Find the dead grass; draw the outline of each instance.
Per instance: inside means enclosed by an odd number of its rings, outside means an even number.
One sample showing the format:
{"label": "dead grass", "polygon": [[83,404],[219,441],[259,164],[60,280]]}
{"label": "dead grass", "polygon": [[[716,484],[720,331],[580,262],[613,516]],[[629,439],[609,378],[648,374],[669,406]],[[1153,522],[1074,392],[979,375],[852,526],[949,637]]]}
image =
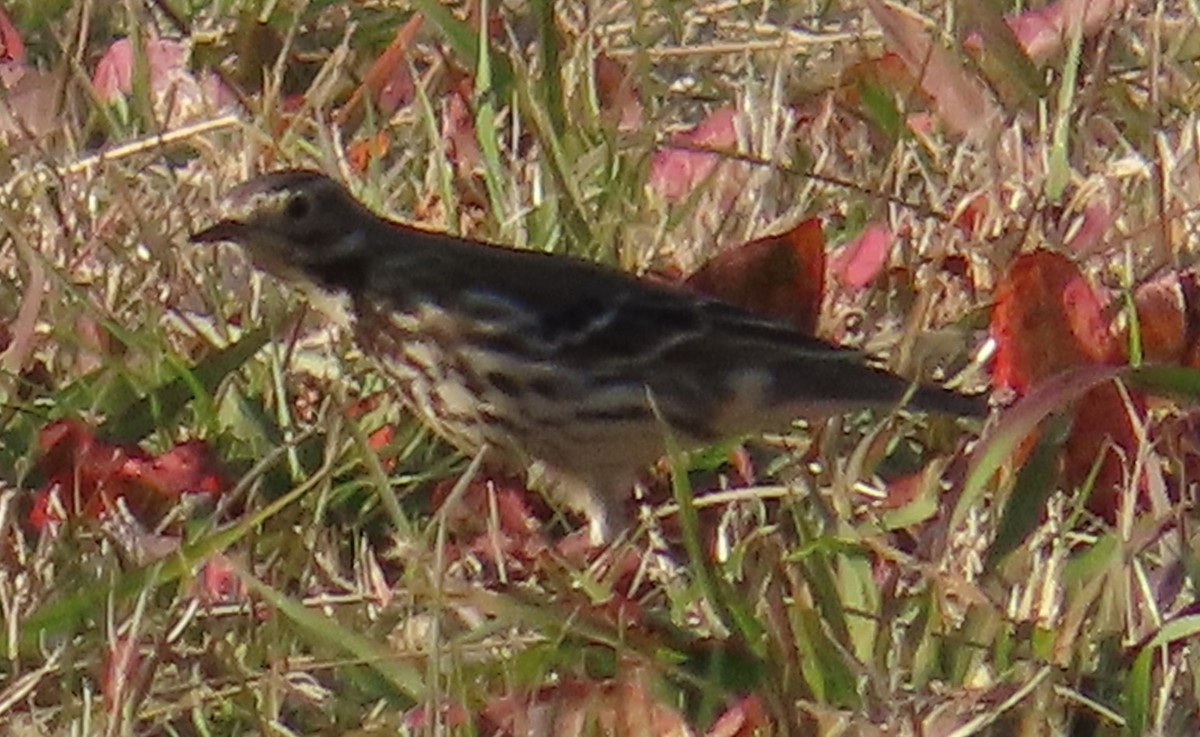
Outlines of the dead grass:
{"label": "dead grass", "polygon": [[[884,48],[874,16],[855,4],[609,4],[602,10],[558,4],[558,77],[548,82],[539,2],[503,10],[488,83],[428,2],[412,61],[420,93],[386,121],[368,115],[352,140],[329,123],[408,13],[360,5],[276,9],[264,30],[238,17],[253,7],[203,8],[177,19],[194,31],[193,65],[158,91],[145,68],[124,103],[100,105],[86,82],[110,36],[180,33],[158,3],[128,3],[109,14],[12,2],[32,62],[64,81],[66,108],[30,142],[11,133],[0,205],[0,298],[8,342],[0,378],[0,621],[0,725],[8,734],[703,734],[720,715],[766,734],[1186,734],[1196,732],[1194,535],[1182,502],[1104,523],[1087,515],[1077,497],[1056,494],[1029,541],[997,561],[986,557],[1021,469],[1002,427],[981,447],[999,454],[1001,470],[962,500],[971,432],[928,418],[847,417],[765,440],[754,485],[699,501],[702,545],[645,555],[646,540],[592,565],[553,545],[579,522],[547,514],[550,540],[499,533],[505,487],[469,488],[469,465],[426,434],[390,400],[386,382],[339,328],[286,287],[253,272],[235,251],[188,246],[185,234],[209,222],[219,194],[251,173],[285,164],[313,166],[342,175],[372,207],[478,238],[591,256],[634,270],[690,270],[719,250],[820,214],[833,249],[878,222],[897,235],[886,274],[861,291],[830,287],[821,332],[889,356],[898,369],[963,376],[966,387],[987,384],[974,359],[996,282],[1018,251],[1068,244],[1093,206],[1104,203],[1112,221],[1076,258],[1118,298],[1166,269],[1191,265],[1196,219],[1195,18],[1184,4],[1129,8],[1085,35],[1070,96],[1061,91],[1066,51],[1043,62],[1044,95],[1031,100],[1003,87],[1006,74],[954,51],[1000,115],[983,134],[952,132],[920,89],[848,84]],[[220,460],[230,487],[215,505],[158,516],[155,530],[133,521],[73,519],[41,533],[30,527],[41,430],[58,418],[79,418],[155,455],[186,439],[202,439]],[[738,152],[677,203],[645,186],[663,140],[725,106],[734,110]],[[450,95],[464,70],[475,82],[476,160],[444,135]],[[218,66],[249,103],[228,116],[194,94],[209,69]],[[678,485],[680,495],[737,478],[718,455]],[[600,51],[630,71],[621,93],[598,89],[593,69]],[[346,156],[350,144],[382,131],[389,139],[360,175]],[[1184,463],[1171,448],[1147,443],[1128,460],[1151,468]],[[924,472],[911,504],[887,508],[888,482]],[[464,495],[465,511],[435,512],[434,491]],[[954,28],[940,3],[923,16],[934,31]],[[643,120],[622,126],[618,112],[634,100]],[[257,63],[284,75],[255,82]],[[977,207],[974,229],[954,224]],[[962,261],[971,283],[943,265]]]}

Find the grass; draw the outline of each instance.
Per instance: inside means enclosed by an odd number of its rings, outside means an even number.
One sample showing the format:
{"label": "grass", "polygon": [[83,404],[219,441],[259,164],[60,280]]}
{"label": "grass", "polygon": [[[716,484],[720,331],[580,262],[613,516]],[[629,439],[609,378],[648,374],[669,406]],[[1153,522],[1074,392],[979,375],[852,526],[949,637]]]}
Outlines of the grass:
{"label": "grass", "polygon": [[[498,40],[482,48],[476,26],[437,3],[413,3],[426,16],[411,57],[416,97],[391,116],[367,112],[358,130],[337,132],[328,123],[410,12],[323,3],[275,9],[260,27],[258,6],[233,0],[218,4],[127,3],[110,13],[17,1],[8,9],[35,65],[62,76],[66,109],[31,143],[10,135],[1,210],[0,293],[10,346],[0,358],[0,622],[0,726],[7,734],[693,734],[743,718],[747,734],[1185,734],[1197,731],[1195,545],[1185,505],[1160,504],[1109,524],[1086,512],[1083,495],[1052,486],[1053,435],[1025,457],[1017,449],[1028,427],[1105,369],[1076,375],[1002,419],[976,444],[977,429],[933,419],[860,414],[802,426],[754,444],[755,483],[739,486],[726,449],[674,461],[654,493],[669,546],[648,554],[647,535],[599,560],[584,560],[559,544],[581,520],[541,510],[548,537],[512,535],[500,522],[518,494],[430,436],[392,400],[387,381],[318,304],[250,268],[234,250],[188,246],[185,234],[211,222],[219,194],[251,173],[291,163],[340,174],[371,207],[476,238],[586,256],[638,271],[687,272],[723,249],[820,214],[833,250],[876,222],[897,234],[889,271],[861,292],[830,285],[822,333],[891,356],[896,369],[963,372],[968,387],[987,384],[974,360],[998,280],[1019,250],[1067,243],[1095,193],[1106,193],[1115,213],[1106,241],[1077,257],[1098,281],[1123,295],[1170,265],[1188,266],[1195,215],[1184,193],[1195,185],[1193,12],[1181,3],[1089,28],[1030,75],[987,33],[998,59],[955,53],[1004,115],[993,136],[983,140],[912,122],[939,109],[918,89],[858,74],[884,47],[873,16],[857,4],[612,4],[599,9],[558,4],[555,24],[538,15],[551,4],[496,8]],[[217,502],[140,517],[72,518],[49,532],[30,526],[34,494],[46,481],[38,433],[62,418],[81,418],[102,439],[162,454],[181,441],[201,438],[219,460],[228,488]],[[187,85],[157,93],[142,55],[125,101],[101,104],[85,80],[108,40],[135,30],[193,34],[192,78],[218,68],[247,102],[230,118],[190,97]],[[663,140],[724,106],[736,107],[738,151],[676,203],[646,186]],[[1129,466],[1174,470],[1191,460],[1186,432],[1132,449]],[[466,108],[479,158],[442,132],[460,79],[474,82]],[[600,53],[630,71],[619,94],[596,79]],[[387,138],[355,173],[349,148],[381,133]],[[985,202],[973,233],[953,223],[973,202]],[[954,28],[940,3],[923,9],[931,28]],[[1148,376],[1193,396],[1190,374]],[[940,265],[952,257],[965,262],[972,288]],[[622,127],[619,110],[635,101],[644,119]],[[894,502],[900,478],[912,481],[912,501]]]}

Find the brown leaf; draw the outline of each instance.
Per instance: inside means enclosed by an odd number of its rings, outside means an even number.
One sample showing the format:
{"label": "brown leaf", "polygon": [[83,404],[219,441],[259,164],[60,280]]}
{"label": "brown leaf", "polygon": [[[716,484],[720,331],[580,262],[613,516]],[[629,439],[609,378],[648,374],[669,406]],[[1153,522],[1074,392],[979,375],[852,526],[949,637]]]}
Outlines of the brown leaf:
{"label": "brown leaf", "polygon": [[758,314],[787,321],[806,334],[815,334],[824,295],[825,245],[820,219],[812,218],[784,233],[758,239],[724,251],[706,263],[686,280],[685,284],[695,291],[721,299]]}
{"label": "brown leaf", "polygon": [[62,125],[58,107],[58,92],[59,82],[55,74],[34,69],[29,69],[16,62],[0,62],[0,79],[7,91],[0,98],[0,135],[23,137],[27,134],[35,138],[51,133]]}
{"label": "brown leaf", "polygon": [[594,64],[595,83],[600,110],[608,118],[615,121],[619,130],[626,131],[639,129],[643,122],[644,112],[636,82],[625,65],[602,52],[596,56]]}
{"label": "brown leaf", "polygon": [[446,145],[447,158],[454,164],[457,175],[464,179],[469,178],[482,164],[483,159],[474,122],[475,118],[469,102],[472,92],[472,85],[469,79],[463,78],[448,95],[445,101],[442,129],[442,138]]}
{"label": "brown leaf", "polygon": [[387,153],[390,148],[391,140],[386,131],[379,131],[371,135],[360,139],[351,144],[347,149],[346,156],[351,169],[359,174],[366,173],[371,164],[382,159]]}
{"label": "brown leaf", "polygon": [[372,65],[349,100],[335,115],[335,121],[346,130],[353,131],[360,126],[365,116],[365,106],[368,102],[374,105],[381,118],[388,118],[397,110],[411,103],[415,97],[416,86],[409,66],[409,50],[423,22],[423,14],[415,13],[405,24],[398,29],[391,43]]}

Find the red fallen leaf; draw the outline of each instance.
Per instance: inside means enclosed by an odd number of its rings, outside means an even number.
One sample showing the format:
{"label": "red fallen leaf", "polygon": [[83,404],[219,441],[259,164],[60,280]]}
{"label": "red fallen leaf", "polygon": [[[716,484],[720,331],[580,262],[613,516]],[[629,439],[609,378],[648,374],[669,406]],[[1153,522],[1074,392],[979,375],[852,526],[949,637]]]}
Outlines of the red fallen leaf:
{"label": "red fallen leaf", "polygon": [[1062,295],[1062,302],[1073,336],[1093,363],[1118,363],[1126,360],[1123,346],[1116,341],[1104,316],[1096,292],[1083,278],[1071,280],[1064,288]]}
{"label": "red fallen leaf", "polygon": [[[1102,460],[1086,505],[1088,510],[1111,523],[1117,519],[1122,489],[1139,489],[1140,481],[1128,477],[1134,465],[1132,460],[1138,446],[1138,439],[1130,413],[1130,408],[1116,385],[1110,382],[1093,388],[1079,402],[1075,409],[1075,420],[1063,451],[1063,478],[1068,489],[1077,488],[1086,482],[1098,458]],[[1145,397],[1135,393],[1130,396],[1133,411],[1141,418],[1146,414]]]}
{"label": "red fallen leaf", "polygon": [[98,440],[90,427],[78,420],[59,420],[47,426],[39,433],[38,444],[42,451],[39,466],[48,478],[48,483],[39,493],[30,523],[64,521],[56,516],[60,510],[68,517],[83,514],[95,519],[123,495],[120,485],[121,470],[131,458],[145,459],[137,447],[112,445]]}
{"label": "red fallen leaf", "polygon": [[[447,702],[436,706],[429,704],[417,706],[408,711],[404,717],[404,722],[408,729],[413,731],[428,732],[436,725],[451,727],[461,727],[466,725],[470,722],[471,714],[464,706],[456,702]],[[435,708],[439,715],[435,722],[432,712]]]}
{"label": "red fallen leaf", "polygon": [[61,505],[59,496],[56,489],[49,487],[45,487],[34,492],[33,504],[28,517],[28,523],[34,530],[41,531],[65,519],[66,514]]}
{"label": "red fallen leaf", "polygon": [[247,600],[248,593],[244,582],[226,555],[217,553],[206,560],[200,571],[196,581],[195,591],[200,601],[206,605],[211,606],[243,602]]}
{"label": "red fallen leaf", "polygon": [[199,441],[186,442],[155,458],[135,445],[113,444],[97,438],[92,428],[78,420],[59,420],[45,427],[39,434],[38,444],[42,453],[37,465],[47,478],[47,484],[36,493],[30,523],[38,528],[76,516],[97,519],[111,511],[122,501],[144,524],[185,493],[217,494],[224,490],[226,483],[208,447]]}
{"label": "red fallen leaf", "polygon": [[[373,431],[368,435],[367,444],[372,451],[379,453],[389,446],[394,441],[396,434],[396,426],[391,424],[386,424]],[[396,457],[392,456],[380,459],[385,470],[389,472],[394,471],[397,461]]]}
{"label": "red fallen leaf", "polygon": [[[468,539],[486,534],[489,530],[492,498],[495,502],[500,532],[515,540],[524,540],[532,536],[538,536],[537,544],[541,545],[539,515],[535,513],[532,505],[539,504],[543,516],[548,517],[550,512],[544,505],[539,494],[528,489],[522,481],[514,477],[492,475],[487,477],[475,477],[458,499],[456,505],[445,512],[451,529],[457,534]],[[435,487],[432,503],[439,508],[444,504],[457,479],[449,479]]]}
{"label": "red fallen leaf", "polygon": [[346,415],[352,419],[357,419],[372,411],[379,408],[389,397],[387,392],[380,391],[373,393],[361,398],[347,409]]}
{"label": "red fallen leaf", "polygon": [[[131,93],[134,68],[134,51],[131,39],[123,38],[112,43],[97,63],[92,82],[99,98],[106,103]],[[161,91],[170,86],[170,74],[178,72],[186,72],[187,49],[178,41],[151,37],[144,40],[146,62],[149,69],[151,90]]]}
{"label": "red fallen leaf", "polygon": [[1149,363],[1179,364],[1184,361],[1187,350],[1190,331],[1183,287],[1178,273],[1170,272],[1159,278],[1141,285],[1136,291],[1134,297],[1143,355]]}
{"label": "red fallen leaf", "polygon": [[[1200,336],[1200,275],[1193,269],[1188,269],[1179,275],[1183,304],[1187,315],[1186,320],[1189,336]],[[1186,347],[1186,351],[1182,360],[1184,365],[1195,368],[1200,368],[1200,339],[1194,338],[1189,338],[1190,344]]]}
{"label": "red fallen leaf", "polygon": [[754,313],[789,321],[801,331],[811,335],[815,333],[824,295],[825,245],[820,219],[812,218],[784,233],[758,239],[725,251],[708,261],[685,281],[686,286],[698,292],[736,304]]}
{"label": "red fallen leaf", "polygon": [[347,148],[346,156],[350,167],[354,172],[365,173],[372,163],[381,159],[385,156],[390,148],[391,138],[385,131],[380,131],[356,141]]}
{"label": "red fallen leaf", "polygon": [[919,471],[886,482],[886,495],[878,505],[878,509],[887,511],[901,509],[917,500],[927,481],[925,474]]}
{"label": "red fallen leaf", "polygon": [[874,224],[868,226],[859,237],[844,245],[831,259],[830,268],[834,276],[845,286],[852,289],[861,289],[875,280],[882,271],[887,262],[893,237],[892,231],[881,225]]}
{"label": "red fallen leaf", "polygon": [[980,192],[970,196],[964,204],[960,204],[956,210],[952,223],[962,229],[965,234],[973,236],[979,234],[981,228],[987,221],[988,216],[993,213],[993,200],[989,194]]}
{"label": "red fallen leaf", "polygon": [[42,428],[38,435],[38,447],[42,454],[41,465],[50,473],[66,470],[72,462],[72,455],[78,447],[95,441],[94,431],[80,420],[65,419],[55,421]]}
{"label": "red fallen leaf", "polygon": [[139,482],[155,494],[170,499],[177,499],[184,494],[219,494],[227,485],[217,461],[208,445],[198,440],[192,440],[177,445],[160,456],[152,458],[133,458],[126,462],[121,470],[124,479],[133,482]]}
{"label": "red fallen leaf", "polygon": [[851,65],[843,74],[843,101],[846,105],[856,108],[861,106],[861,93],[864,87],[880,88],[890,90],[915,91],[925,99],[929,99],[917,85],[917,80],[898,53],[887,52],[878,57],[862,60]]}
{"label": "red fallen leaf", "polygon": [[597,96],[601,112],[607,117],[615,120],[619,130],[626,131],[639,129],[643,122],[644,112],[636,82],[626,66],[619,61],[602,52],[595,57],[594,71]]}
{"label": "red fallen leaf", "polygon": [[395,440],[396,433],[396,429],[394,425],[388,424],[378,428],[368,436],[368,447],[372,450],[377,452],[382,450]]}
{"label": "red fallen leaf", "polygon": [[0,8],[0,61],[24,64],[26,57],[26,52],[22,37],[3,8]]}
{"label": "red fallen leaf", "polygon": [[721,107],[711,113],[699,124],[690,130],[679,133],[672,137],[667,149],[656,152],[652,158],[647,185],[669,201],[682,200],[691,194],[696,187],[711,176],[721,161],[720,153],[688,150],[683,147],[723,150],[733,150],[737,144],[737,134],[735,124],[737,112],[733,107]]}
{"label": "red fallen leaf", "polygon": [[1104,320],[1100,299],[1075,265],[1064,256],[1046,250],[1018,255],[996,289],[996,305],[992,315],[991,332],[997,344],[994,378],[995,387],[1023,396],[1033,384],[1072,367],[1095,363],[1112,363],[1121,360],[1121,351]]}
{"label": "red fallen leaf", "polygon": [[335,120],[343,129],[356,130],[365,116],[365,104],[369,100],[379,112],[381,118],[386,118],[396,111],[412,102],[415,97],[416,86],[412,76],[408,59],[408,52],[423,21],[422,13],[415,13],[396,33],[391,43],[372,65],[349,100],[335,115]]}
{"label": "red fallen leaf", "polygon": [[728,459],[734,475],[733,481],[737,486],[750,486],[756,483],[757,477],[753,458],[743,445],[739,445],[730,451]]}
{"label": "red fallen leaf", "polygon": [[625,664],[615,678],[603,681],[566,677],[551,685],[532,691],[520,691],[495,699],[484,705],[481,714],[486,723],[482,733],[513,735],[537,734],[560,735],[594,734],[617,735],[655,735],[659,737],[681,737],[692,733],[681,714],[659,695],[645,669]]}
{"label": "red fallen leaf", "polygon": [[130,695],[141,660],[137,641],[127,635],[119,635],[106,654],[101,679],[101,684],[105,707],[109,713],[114,713]]}
{"label": "red fallen leaf", "polygon": [[281,112],[289,115],[294,114],[303,110],[306,104],[306,97],[302,94],[291,94],[283,97],[280,102],[279,109]]}
{"label": "red fallen leaf", "polygon": [[[1092,364],[1114,364],[1124,360],[1121,348],[1104,319],[1100,299],[1074,263],[1062,255],[1046,251],[1019,255],[999,285],[991,329],[997,345],[994,379],[997,386],[1024,396],[1031,386],[1067,369]],[[1098,457],[1104,454],[1087,508],[1111,522],[1115,519],[1121,488],[1137,488],[1140,482],[1126,478],[1126,463],[1136,454],[1138,440],[1127,408],[1115,384],[1103,384],[1092,389],[1077,402],[1074,422],[1063,452],[1063,480],[1070,489],[1084,483]],[[1144,416],[1145,399],[1135,394],[1132,398],[1133,410]]]}
{"label": "red fallen leaf", "polygon": [[706,737],[753,737],[768,729],[771,724],[761,698],[755,694],[740,699],[731,706],[711,725],[706,733]]}

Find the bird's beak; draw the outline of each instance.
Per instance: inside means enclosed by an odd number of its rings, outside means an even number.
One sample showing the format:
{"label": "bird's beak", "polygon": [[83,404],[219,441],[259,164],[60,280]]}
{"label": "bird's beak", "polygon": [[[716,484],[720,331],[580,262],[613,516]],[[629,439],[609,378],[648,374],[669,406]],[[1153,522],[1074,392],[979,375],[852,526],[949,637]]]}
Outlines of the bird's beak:
{"label": "bird's beak", "polygon": [[222,220],[211,226],[190,235],[189,239],[191,243],[242,242],[249,228],[245,223],[235,220]]}

